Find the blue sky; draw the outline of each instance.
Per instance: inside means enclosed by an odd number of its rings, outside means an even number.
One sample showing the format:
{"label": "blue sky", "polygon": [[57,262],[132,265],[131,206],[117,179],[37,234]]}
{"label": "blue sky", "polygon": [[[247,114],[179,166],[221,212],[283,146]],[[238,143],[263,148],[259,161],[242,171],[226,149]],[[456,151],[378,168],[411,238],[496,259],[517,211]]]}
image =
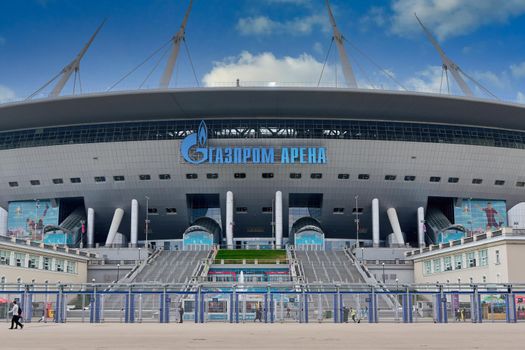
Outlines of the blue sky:
{"label": "blue sky", "polygon": [[[353,0],[331,0],[336,20],[345,37],[375,62],[395,76],[409,90],[439,92],[441,73],[439,56],[423,35],[414,17],[414,11],[436,35],[448,55],[467,72],[503,100],[525,103],[525,0],[379,0],[375,1]],[[102,20],[107,17],[107,23],[81,63],[81,79],[84,92],[104,91],[168,40],[177,31],[189,0],[18,0],[0,0],[0,102],[27,97],[56,74],[72,60]],[[185,36],[200,85],[216,86],[233,83],[237,77],[246,82],[276,82],[280,84],[316,84],[332,37],[323,0],[195,0]],[[393,89],[399,88],[357,50],[347,45],[360,86],[372,86]],[[170,87],[196,86],[187,54],[183,46]],[[343,79],[336,50],[333,46],[322,81],[325,85],[340,84]],[[117,86],[117,90],[138,88],[159,59],[158,55]],[[156,88],[166,60],[165,56],[142,87]],[[72,83],[63,90],[66,95],[72,93]],[[452,82],[452,92],[459,92]]]}

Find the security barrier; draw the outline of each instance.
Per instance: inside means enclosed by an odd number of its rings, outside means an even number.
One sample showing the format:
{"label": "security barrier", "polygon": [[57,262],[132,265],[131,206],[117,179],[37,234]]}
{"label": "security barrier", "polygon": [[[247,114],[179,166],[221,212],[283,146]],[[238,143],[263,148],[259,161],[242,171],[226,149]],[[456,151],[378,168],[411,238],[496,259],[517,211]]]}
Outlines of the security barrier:
{"label": "security barrier", "polygon": [[92,323],[113,322],[131,323],[142,322],[172,323],[177,322],[193,322],[197,323],[218,322],[240,323],[247,322],[273,323],[296,322],[371,323],[394,322],[404,323],[425,322],[443,323],[454,322],[502,322],[513,323],[525,321],[525,284],[418,285],[374,286],[359,284],[332,285],[324,284],[295,285],[288,283],[246,283],[241,285],[229,283],[205,283],[192,286],[151,284],[92,284],[77,285],[5,284],[0,286],[0,318],[9,319],[8,310],[13,300],[17,300],[21,305],[25,322],[88,322]]}

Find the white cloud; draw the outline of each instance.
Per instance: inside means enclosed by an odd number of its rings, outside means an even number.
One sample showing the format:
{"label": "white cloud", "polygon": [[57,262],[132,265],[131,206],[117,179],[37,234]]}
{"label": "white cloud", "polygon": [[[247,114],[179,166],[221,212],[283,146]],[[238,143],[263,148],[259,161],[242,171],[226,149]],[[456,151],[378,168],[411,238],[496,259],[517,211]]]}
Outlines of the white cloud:
{"label": "white cloud", "polygon": [[318,42],[315,42],[313,46],[313,51],[318,54],[322,54],[326,52],[324,52],[324,48],[322,44],[323,43]]}
{"label": "white cloud", "polygon": [[[227,58],[219,62],[215,62],[212,70],[205,75],[203,79],[206,86],[211,86],[235,82],[238,78],[241,82],[270,82],[293,83],[301,83],[307,85],[317,84],[323,65],[324,64],[307,54],[303,54],[297,57],[291,57],[287,56],[280,58],[275,57],[274,53],[266,52],[254,55],[244,50],[239,56]],[[326,66],[324,73],[325,77],[334,75],[334,70],[332,66]]]}
{"label": "white cloud", "polygon": [[525,104],[525,93],[519,92],[518,91],[516,100],[518,103],[522,103]]}
{"label": "white cloud", "polygon": [[495,87],[493,88],[501,89],[505,88],[506,84],[503,77],[495,73],[490,71],[486,71],[480,72],[481,71],[477,71],[473,73],[472,72],[472,77],[476,80],[484,85],[486,85],[482,83],[487,83],[490,91],[490,87]]}
{"label": "white cloud", "polygon": [[440,93],[440,85],[443,93],[446,89],[446,81],[441,82],[442,72],[442,66],[430,66],[425,69],[416,73],[413,77],[407,79],[404,83],[405,87],[410,91],[426,92],[431,93]]}
{"label": "white cloud", "polygon": [[15,95],[14,91],[3,85],[0,85],[0,103],[7,102],[11,100],[15,99]]}
{"label": "white cloud", "polygon": [[237,21],[236,29],[243,35],[267,35],[285,33],[295,35],[302,35],[309,34],[316,28],[320,28],[325,31],[329,30],[329,25],[325,15],[313,14],[308,16],[295,18],[288,21],[281,22],[273,20],[266,16],[260,16],[241,18]]}
{"label": "white cloud", "polygon": [[392,0],[391,7],[393,14],[391,31],[396,34],[401,35],[409,35],[421,31],[414,16],[415,12],[421,19],[441,40],[451,37],[465,34],[473,31],[482,26],[493,23],[504,23],[511,18],[525,13],[525,1],[521,0],[401,0]]}
{"label": "white cloud", "polygon": [[385,8],[381,7],[373,6],[369,10],[365,16],[360,19],[360,28],[365,31],[372,27],[383,27],[388,23],[388,19]]}
{"label": "white cloud", "polygon": [[518,64],[514,64],[510,66],[510,69],[513,77],[517,78],[517,79],[525,77],[525,61]]}

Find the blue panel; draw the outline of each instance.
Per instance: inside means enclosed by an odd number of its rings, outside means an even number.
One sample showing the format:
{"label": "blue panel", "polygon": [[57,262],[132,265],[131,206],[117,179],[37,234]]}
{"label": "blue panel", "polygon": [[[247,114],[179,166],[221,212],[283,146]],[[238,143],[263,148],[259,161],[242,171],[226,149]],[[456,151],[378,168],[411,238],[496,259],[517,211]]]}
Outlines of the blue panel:
{"label": "blue panel", "polygon": [[314,231],[305,231],[295,235],[295,247],[307,245],[311,246],[313,245],[317,246],[324,247],[324,235],[318,232]]}
{"label": "blue panel", "polygon": [[203,231],[193,231],[195,232],[186,233],[183,238],[183,247],[185,248],[194,245],[199,245],[201,246],[206,245],[211,247],[213,244],[213,235],[207,232]]}

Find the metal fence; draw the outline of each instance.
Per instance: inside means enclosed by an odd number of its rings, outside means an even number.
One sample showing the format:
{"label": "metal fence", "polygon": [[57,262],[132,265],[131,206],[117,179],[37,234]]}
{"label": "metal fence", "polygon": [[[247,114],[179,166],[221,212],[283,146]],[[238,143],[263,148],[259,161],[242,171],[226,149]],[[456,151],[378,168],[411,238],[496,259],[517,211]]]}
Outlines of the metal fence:
{"label": "metal fence", "polygon": [[189,321],[197,323],[218,322],[238,323],[243,322],[280,323],[289,322],[305,323],[314,322],[366,322],[370,323],[389,322],[409,323],[418,322],[446,323],[451,322],[506,322],[510,323],[525,322],[525,284],[483,284],[389,285],[378,287],[361,284],[347,284],[341,285],[321,284],[296,285],[289,283],[204,283],[190,287],[186,285],[138,284],[8,284],[0,285],[0,319],[10,320],[8,312],[14,299],[22,306],[24,322],[88,322],[92,323],[111,322],[133,323],[138,322],[154,322],[163,323]]}

